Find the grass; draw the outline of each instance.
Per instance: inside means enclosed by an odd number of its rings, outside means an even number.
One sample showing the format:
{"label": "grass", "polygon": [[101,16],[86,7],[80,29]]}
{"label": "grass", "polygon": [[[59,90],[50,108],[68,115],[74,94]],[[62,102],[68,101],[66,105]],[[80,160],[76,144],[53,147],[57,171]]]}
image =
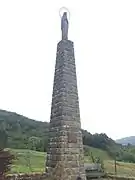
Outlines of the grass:
{"label": "grass", "polygon": [[[15,155],[17,159],[14,162],[11,171],[11,173],[23,173],[40,172],[44,172],[45,168],[45,165],[46,153],[34,151],[29,150],[17,149],[12,149],[11,152]],[[94,148],[90,148],[90,150],[94,156],[97,156],[104,160],[104,165],[106,172],[113,173],[114,173],[114,162],[107,153],[106,151],[101,150]],[[135,176],[135,164],[129,163],[117,162],[117,171],[119,175]],[[91,161],[90,157],[86,156],[85,157],[85,161],[86,163],[91,162]]]}
{"label": "grass", "polygon": [[[134,176],[135,178],[135,164],[131,163],[117,162],[117,174],[123,176]],[[104,160],[104,164],[106,172],[114,174],[114,162],[112,161],[106,160],[105,162]]]}
{"label": "grass", "polygon": [[15,155],[16,159],[13,164],[11,171],[11,173],[22,173],[39,172],[44,172],[45,168],[45,165],[46,153],[34,151],[21,149],[12,149],[11,152]]}
{"label": "grass", "polygon": [[[92,147],[89,147],[89,151],[92,152],[93,157],[99,157],[103,160],[112,160],[112,159],[108,154],[106,151],[96,148]],[[91,162],[91,157],[85,156],[85,162]]]}

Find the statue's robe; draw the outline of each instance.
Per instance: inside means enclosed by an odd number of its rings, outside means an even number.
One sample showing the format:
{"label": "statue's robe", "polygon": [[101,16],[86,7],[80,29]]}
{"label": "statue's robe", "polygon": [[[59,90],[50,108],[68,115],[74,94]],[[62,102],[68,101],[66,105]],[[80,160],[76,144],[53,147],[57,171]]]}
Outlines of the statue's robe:
{"label": "statue's robe", "polygon": [[67,40],[68,38],[68,21],[66,13],[64,13],[61,20],[61,24],[62,36],[62,40]]}

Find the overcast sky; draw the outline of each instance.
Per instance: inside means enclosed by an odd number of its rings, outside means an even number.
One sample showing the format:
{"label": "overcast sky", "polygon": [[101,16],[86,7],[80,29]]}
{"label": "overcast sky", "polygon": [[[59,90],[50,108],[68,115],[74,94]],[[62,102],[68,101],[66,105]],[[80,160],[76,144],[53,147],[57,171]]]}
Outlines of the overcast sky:
{"label": "overcast sky", "polygon": [[47,1],[43,0],[0,0],[0,109],[13,111],[33,119],[49,122],[50,116],[52,93],[57,43],[61,40],[61,35],[59,11],[60,7],[65,6],[70,10],[69,39],[74,41],[79,97],[82,128],[86,129],[92,133],[99,133],[103,132],[114,139],[126,136],[135,135],[135,0],[129,0],[66,0],[51,0]]}

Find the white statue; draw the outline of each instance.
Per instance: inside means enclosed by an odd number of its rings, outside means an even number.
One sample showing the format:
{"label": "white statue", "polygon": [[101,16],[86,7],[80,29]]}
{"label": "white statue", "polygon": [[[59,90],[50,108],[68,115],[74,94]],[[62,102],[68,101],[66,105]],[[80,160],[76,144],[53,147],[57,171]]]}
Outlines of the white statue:
{"label": "white statue", "polygon": [[68,25],[67,12],[64,12],[62,17],[61,20],[61,24],[62,36],[62,40],[67,40],[68,38]]}

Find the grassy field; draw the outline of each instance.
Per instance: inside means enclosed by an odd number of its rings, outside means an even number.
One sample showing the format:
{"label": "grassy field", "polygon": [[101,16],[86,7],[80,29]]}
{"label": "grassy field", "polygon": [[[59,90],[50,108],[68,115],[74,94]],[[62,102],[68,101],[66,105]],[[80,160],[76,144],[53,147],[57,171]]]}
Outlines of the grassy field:
{"label": "grassy field", "polygon": [[[26,150],[20,149],[22,150],[16,149],[11,149],[12,153],[15,154],[16,158],[16,159],[13,164],[11,171],[11,173],[22,173],[39,172],[44,172],[45,163],[46,155],[45,153],[28,150]],[[106,172],[113,173],[114,173],[114,163],[113,161],[106,152],[95,148],[90,148],[90,151],[94,154],[92,155],[97,156],[104,160],[104,164]],[[135,176],[135,164],[129,163],[127,163],[117,162],[117,168],[118,174],[123,175],[131,176]],[[85,162],[91,162],[91,161],[90,157],[86,156],[85,157]]]}

